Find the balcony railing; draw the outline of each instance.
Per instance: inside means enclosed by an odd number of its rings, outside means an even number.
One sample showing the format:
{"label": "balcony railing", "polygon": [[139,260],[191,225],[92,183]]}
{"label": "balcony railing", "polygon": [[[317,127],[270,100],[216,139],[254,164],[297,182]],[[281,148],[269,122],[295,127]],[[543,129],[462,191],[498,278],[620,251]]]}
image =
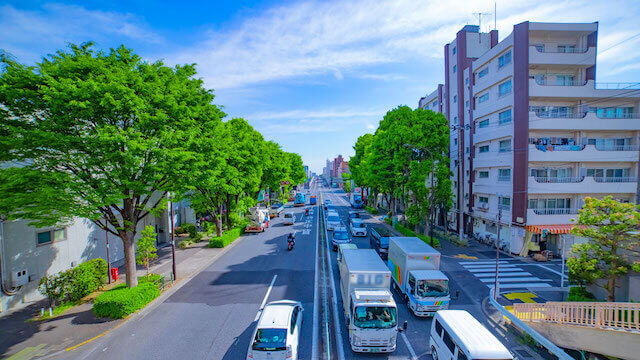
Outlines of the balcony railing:
{"label": "balcony railing", "polygon": [[548,49],[544,48],[542,49],[539,47],[534,45],[530,45],[530,46],[535,48],[538,52],[543,53],[585,53],[588,51],[588,47],[574,48],[567,48],[562,50],[554,49]]}
{"label": "balcony railing", "polygon": [[581,113],[578,112],[564,113],[549,111],[545,111],[531,110],[531,112],[534,112],[537,117],[542,118],[583,118],[587,115],[586,114],[585,112]]}
{"label": "balcony railing", "polygon": [[620,183],[637,182],[637,177],[594,177],[594,181],[601,183]]}
{"label": "balcony railing", "polygon": [[615,114],[612,116],[601,116],[596,114],[596,117],[600,119],[635,119],[640,118],[640,113],[625,113],[621,114]]}
{"label": "balcony railing", "polygon": [[536,148],[541,151],[581,151],[584,149],[585,145],[536,145]]}
{"label": "balcony railing", "polygon": [[501,182],[509,182],[511,179],[511,177],[509,176],[498,176],[498,181]]}
{"label": "balcony railing", "polygon": [[533,210],[535,214],[540,215],[565,215],[578,214],[578,209],[562,208],[535,208],[531,210]]}
{"label": "balcony railing", "polygon": [[557,79],[556,80],[535,78],[535,80],[538,85],[547,86],[582,86],[586,85],[587,81],[583,80],[563,81],[559,83]]}
{"label": "balcony railing", "polygon": [[635,151],[639,150],[639,149],[638,145],[610,145],[596,144],[595,146],[596,150],[601,151]]}
{"label": "balcony railing", "polygon": [[500,210],[509,211],[510,211],[510,205],[505,205],[499,204],[498,207]]}
{"label": "balcony railing", "polygon": [[536,182],[541,183],[578,183],[583,181],[585,177],[581,176],[576,176],[578,177],[535,177]]}

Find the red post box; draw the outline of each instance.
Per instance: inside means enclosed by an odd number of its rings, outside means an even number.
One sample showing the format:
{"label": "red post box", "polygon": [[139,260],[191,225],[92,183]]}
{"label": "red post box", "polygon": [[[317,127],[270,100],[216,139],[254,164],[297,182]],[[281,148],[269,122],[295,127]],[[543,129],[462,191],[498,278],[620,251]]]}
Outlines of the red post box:
{"label": "red post box", "polygon": [[111,275],[112,281],[117,281],[119,279],[119,275],[118,268],[111,268]]}

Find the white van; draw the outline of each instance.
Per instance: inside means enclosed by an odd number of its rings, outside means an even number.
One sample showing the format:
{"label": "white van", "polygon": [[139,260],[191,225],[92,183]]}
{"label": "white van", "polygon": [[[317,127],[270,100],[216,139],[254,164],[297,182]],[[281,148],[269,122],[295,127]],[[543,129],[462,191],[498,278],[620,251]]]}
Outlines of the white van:
{"label": "white van", "polygon": [[247,353],[247,360],[297,360],[302,322],[302,315],[303,309],[302,305],[299,301],[287,300],[281,300],[268,303],[261,312],[258,321],[256,329],[253,333],[252,340]]}
{"label": "white van", "polygon": [[463,310],[440,310],[435,314],[430,333],[430,345],[433,360],[474,360],[478,359],[489,360],[512,360],[513,356],[502,343],[468,312]]}

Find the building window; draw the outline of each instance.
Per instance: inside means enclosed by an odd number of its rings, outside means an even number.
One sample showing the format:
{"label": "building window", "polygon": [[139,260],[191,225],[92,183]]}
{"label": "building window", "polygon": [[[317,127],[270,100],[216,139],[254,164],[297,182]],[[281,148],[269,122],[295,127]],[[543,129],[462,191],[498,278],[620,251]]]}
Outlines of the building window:
{"label": "building window", "polygon": [[457,103],[457,96],[454,95],[453,100],[454,103]]}
{"label": "building window", "polygon": [[469,105],[469,101],[467,101],[469,100],[465,101],[465,105],[468,109]]}
{"label": "building window", "polygon": [[480,103],[482,103],[489,100],[489,93],[485,93],[487,94],[482,94],[484,95],[479,96],[478,101]]}
{"label": "building window", "polygon": [[499,57],[498,62],[499,68],[501,68],[510,63],[511,63],[511,51],[508,51],[503,55]]}
{"label": "building window", "polygon": [[458,118],[456,117],[454,117],[454,124],[457,124],[458,122]]}
{"label": "building window", "polygon": [[499,142],[499,151],[502,152],[507,152],[511,151],[511,140],[509,139],[507,140],[503,140]]}
{"label": "building window", "polygon": [[510,210],[510,198],[508,197],[499,197],[498,200],[499,205],[499,209],[504,210]]}
{"label": "building window", "polygon": [[508,94],[511,93],[512,89],[512,84],[511,80],[509,80],[499,85],[499,96],[503,96]]}
{"label": "building window", "polygon": [[485,120],[483,120],[479,122],[479,128],[485,128],[489,126],[489,120],[487,119]]}
{"label": "building window", "polygon": [[507,169],[499,169],[498,180],[499,181],[510,181],[511,179],[510,173],[511,175],[511,173],[509,168],[505,168]]}
{"label": "building window", "polygon": [[510,109],[499,113],[499,124],[503,124],[510,123],[512,120],[511,115],[511,111]]}
{"label": "building window", "polygon": [[454,145],[457,145],[458,143],[458,139],[456,138],[454,138]]}
{"label": "building window", "polygon": [[528,204],[528,209],[540,209],[540,211],[536,211],[537,214],[547,215],[562,214],[568,214],[571,207],[571,198],[556,198],[554,199],[529,199]]}
{"label": "building window", "polygon": [[456,73],[457,67],[456,65],[453,65],[453,73]]}
{"label": "building window", "polygon": [[558,45],[558,52],[565,53],[575,53],[576,51],[576,46],[574,45]]}
{"label": "building window", "polygon": [[544,52],[544,44],[535,44],[535,48],[536,48],[538,52]]}
{"label": "building window", "polygon": [[489,171],[479,171],[478,176],[480,178],[488,178],[489,176]]}
{"label": "building window", "polygon": [[489,146],[487,145],[483,145],[485,146],[480,146],[479,149],[479,153],[484,153],[489,152]]}
{"label": "building window", "polygon": [[465,84],[468,85],[469,81],[469,80],[468,76],[466,79],[465,77]]}
{"label": "building window", "polygon": [[576,84],[574,75],[556,75],[556,85],[563,86],[571,86],[575,84]]}
{"label": "building window", "polygon": [[59,228],[57,229],[53,229],[45,231],[39,232],[36,235],[36,241],[38,246],[43,245],[50,244],[55,242],[62,241],[66,240],[66,228]]}
{"label": "building window", "polygon": [[483,69],[478,72],[478,77],[481,78],[487,75],[489,71],[489,68],[487,67]]}
{"label": "building window", "polygon": [[466,146],[465,153],[469,153],[470,150],[468,146],[467,148]]}

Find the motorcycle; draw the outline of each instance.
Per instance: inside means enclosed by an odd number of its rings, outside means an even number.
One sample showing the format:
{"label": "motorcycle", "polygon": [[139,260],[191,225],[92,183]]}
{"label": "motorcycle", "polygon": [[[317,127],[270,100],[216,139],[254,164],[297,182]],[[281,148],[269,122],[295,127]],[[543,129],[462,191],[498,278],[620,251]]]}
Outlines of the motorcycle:
{"label": "motorcycle", "polygon": [[290,233],[287,239],[288,246],[288,250],[291,251],[293,248],[295,244],[295,235],[294,233]]}

